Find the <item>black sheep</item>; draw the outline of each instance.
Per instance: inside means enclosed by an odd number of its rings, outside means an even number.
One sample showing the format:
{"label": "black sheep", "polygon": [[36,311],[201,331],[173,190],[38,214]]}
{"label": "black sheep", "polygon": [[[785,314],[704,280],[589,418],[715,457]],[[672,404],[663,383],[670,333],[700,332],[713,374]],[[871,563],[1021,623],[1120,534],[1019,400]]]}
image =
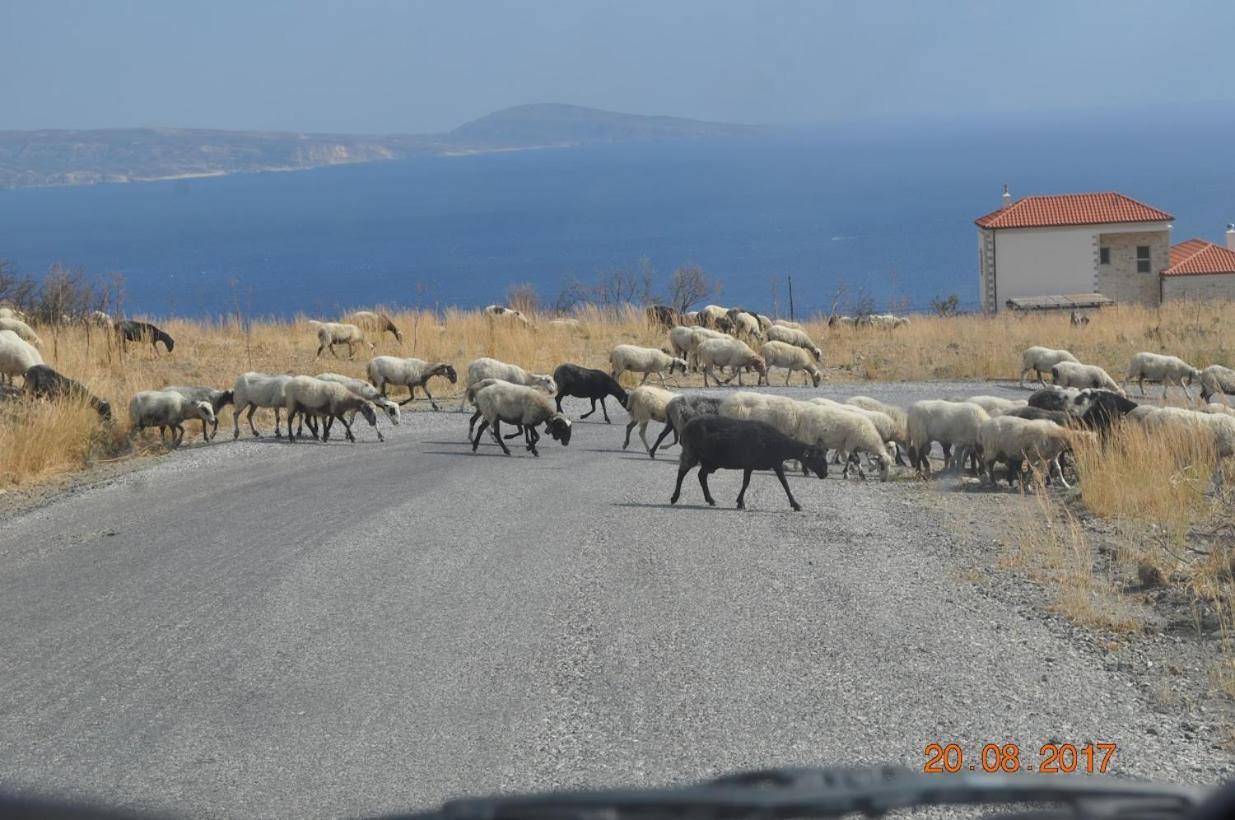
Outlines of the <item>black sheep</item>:
{"label": "black sheep", "polygon": [[612,395],[625,407],[628,393],[607,373],[601,370],[585,368],[574,364],[566,363],[557,367],[552,375],[557,385],[556,404],[558,412],[562,412],[562,399],[566,396],[590,399],[591,409],[579,417],[583,420],[595,412],[598,399],[606,423],[611,423],[607,413],[605,398]]}
{"label": "black sheep", "polygon": [[1138,407],[1137,403],[1113,391],[1101,389],[1085,389],[1073,401],[1076,408],[1086,408],[1078,417],[1079,424],[1084,428],[1096,431],[1103,435],[1107,433],[1114,422]]}
{"label": "black sheep", "polygon": [[109,403],[92,395],[82,384],[62,375],[47,365],[35,365],[24,373],[24,391],[34,397],[54,400],[63,397],[83,401],[92,406],[103,420],[111,420],[111,409]]}
{"label": "black sheep", "polygon": [[127,353],[127,342],[132,341],[140,342],[149,341],[157,354],[157,343],[162,342],[169,353],[174,349],[174,339],[155,325],[147,322],[128,320],[123,320],[115,322],[115,331],[120,338],[124,349]]}
{"label": "black sheep", "polygon": [[682,448],[674,493],[671,498],[672,505],[679,500],[684,475],[697,464],[701,467],[698,476],[707,504],[716,506],[707,485],[707,475],[719,469],[743,469],[743,483],[737,499],[737,508],[744,509],[744,496],[754,469],[770,469],[774,471],[785,491],[792,508],[799,512],[801,508],[792,495],[784,474],[783,461],[791,459],[798,459],[822,478],[827,472],[826,453],[818,447],[807,445],[790,438],[764,422],[716,416],[700,416],[689,421],[681,432]]}

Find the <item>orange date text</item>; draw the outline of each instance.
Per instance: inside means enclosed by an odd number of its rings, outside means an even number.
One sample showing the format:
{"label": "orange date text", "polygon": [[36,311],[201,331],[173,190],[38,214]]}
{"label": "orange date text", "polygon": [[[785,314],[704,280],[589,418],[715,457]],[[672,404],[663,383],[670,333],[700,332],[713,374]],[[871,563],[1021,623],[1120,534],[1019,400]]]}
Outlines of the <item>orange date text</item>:
{"label": "orange date text", "polygon": [[1045,743],[1039,749],[1035,757],[1030,750],[1023,751],[1017,743],[987,743],[978,748],[966,750],[960,744],[932,742],[925,746],[923,771],[927,773],[994,772],[1088,773],[1106,773],[1117,750],[1116,743]]}

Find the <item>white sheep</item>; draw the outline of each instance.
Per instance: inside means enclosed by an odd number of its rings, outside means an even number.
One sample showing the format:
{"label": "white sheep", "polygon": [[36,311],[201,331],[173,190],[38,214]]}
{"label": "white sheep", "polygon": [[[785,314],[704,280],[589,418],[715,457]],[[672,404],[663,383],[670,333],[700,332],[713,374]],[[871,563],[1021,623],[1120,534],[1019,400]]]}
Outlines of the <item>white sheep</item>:
{"label": "white sheep", "polygon": [[715,305],[706,305],[697,312],[697,321],[702,326],[715,329],[726,327],[730,324],[728,317],[728,310],[723,307]]}
{"label": "white sheep", "polygon": [[1126,395],[1123,389],[1100,366],[1064,361],[1056,364],[1051,369],[1054,384],[1059,387],[1094,388],[1100,388],[1110,390],[1121,395]]}
{"label": "white sheep", "polygon": [[[774,366],[786,369],[785,385],[788,386],[793,372],[804,371],[804,385],[808,379],[813,382],[813,386],[818,387],[821,381],[822,376],[810,352],[802,348],[779,341],[770,341],[763,344],[760,349],[768,374]],[[765,373],[764,382],[769,383],[769,377]]]}
{"label": "white sheep", "polygon": [[1003,397],[988,395],[968,396],[961,400],[981,407],[992,417],[998,416],[1010,410],[1029,405],[1027,400],[1016,400]]}
{"label": "white sheep", "polygon": [[741,339],[753,347],[760,344],[764,341],[762,328],[758,319],[754,314],[735,308],[726,313],[732,324],[732,333],[735,338]]}
{"label": "white sheep", "polygon": [[800,329],[791,328],[775,325],[768,329],[768,340],[781,342],[800,347],[811,352],[817,362],[822,362],[822,352],[806,332]]}
{"label": "white sheep", "polygon": [[366,331],[376,334],[380,338],[384,333],[388,332],[392,334],[398,343],[402,343],[403,337],[401,332],[388,314],[371,311],[359,310],[348,314],[344,319]]}
{"label": "white sheep", "polygon": [[959,469],[964,462],[965,453],[977,447],[977,435],[979,426],[990,418],[987,412],[975,404],[942,400],[922,400],[911,405],[907,413],[907,430],[909,441],[909,453],[911,465],[921,474],[929,476],[931,472],[929,454],[932,443],[938,441],[945,447],[945,470],[949,465],[948,452],[950,448],[957,448],[951,455],[951,461]]}
{"label": "white sheep", "polygon": [[190,399],[180,393],[170,390],[150,390],[137,392],[131,399],[129,404],[130,426],[130,438],[134,438],[146,427],[159,426],[161,441],[166,441],[166,432],[170,429],[172,433],[172,446],[178,446],[182,441],[185,433],[183,422],[193,419],[201,419],[203,424],[214,423],[216,418],[210,402]]}
{"label": "white sheep", "polygon": [[[324,381],[334,382],[342,385],[357,395],[371,402],[384,412],[393,425],[399,425],[401,415],[399,405],[382,395],[376,387],[368,382],[341,374],[327,372],[318,374],[315,378]],[[385,441],[379,428],[377,432],[379,441]],[[348,418],[350,424],[354,419],[355,411]]]}
{"label": "white sheep", "polygon": [[101,310],[95,310],[84,316],[84,321],[89,324],[109,328],[113,326],[114,322],[113,317],[109,314]]}
{"label": "white sheep", "polygon": [[1235,395],[1235,370],[1216,364],[1204,368],[1200,373],[1200,393],[1202,401],[1208,402],[1213,395],[1220,395],[1227,402],[1226,395]]}
{"label": "white sheep", "polygon": [[16,376],[24,376],[30,368],[44,363],[38,350],[11,330],[0,330],[0,376],[3,376],[5,381],[11,383]]}
{"label": "white sheep", "polygon": [[1024,387],[1024,377],[1029,371],[1034,371],[1041,385],[1046,386],[1043,374],[1051,371],[1054,366],[1062,362],[1078,363],[1078,361],[1074,355],[1067,350],[1050,348],[1039,346],[1033,346],[1024,350],[1022,354],[1022,368],[1019,379],[1019,386]]}
{"label": "white sheep", "polygon": [[530,327],[532,323],[523,313],[517,310],[499,305],[493,304],[485,307],[482,312],[491,320],[503,320],[518,323],[526,327]]}
{"label": "white sheep", "polygon": [[390,356],[380,356],[372,358],[366,367],[367,377],[384,398],[389,385],[406,386],[409,390],[408,398],[398,403],[401,407],[414,400],[415,389],[420,386],[435,411],[439,409],[427,386],[429,379],[438,376],[445,377],[452,384],[457,383],[457,373],[451,364],[439,362],[433,363],[417,358],[402,358]]}
{"label": "white sheep", "polygon": [[771,326],[778,326],[793,329],[802,330],[803,326],[799,322],[783,319],[775,319],[771,321]]}
{"label": "white sheep", "polygon": [[1063,475],[1060,458],[1063,453],[1071,448],[1079,437],[1095,437],[1094,432],[1072,431],[1048,420],[1028,420],[1013,416],[999,416],[983,422],[978,428],[978,444],[981,451],[985,474],[991,484],[995,483],[993,465],[1000,460],[1008,462],[1010,471],[1024,460],[1036,471],[1045,468],[1048,477],[1055,474],[1064,488],[1070,487]]}
{"label": "white sheep", "polygon": [[11,306],[6,304],[7,305],[0,305],[0,318],[14,318],[24,320],[25,316],[22,312]]}
{"label": "white sheep", "polygon": [[687,362],[683,359],[657,349],[625,344],[615,346],[608,355],[611,366],[611,376],[616,380],[625,372],[644,373],[640,385],[646,383],[648,377],[654,373],[659,377],[662,387],[665,383],[664,373],[667,369],[670,375],[679,367],[684,375],[687,371]]}
{"label": "white sheep", "polygon": [[7,330],[12,332],[28,343],[36,347],[42,347],[43,343],[41,339],[34,330],[21,319],[10,317],[0,317],[0,330]]}
{"label": "white sheep", "polygon": [[766,364],[762,357],[740,340],[732,338],[722,339],[709,339],[699,344],[697,350],[698,363],[703,373],[705,387],[709,385],[709,377],[719,385],[722,381],[713,372],[714,367],[723,371],[726,367],[731,369],[730,376],[722,382],[726,385],[737,375],[738,385],[742,387],[742,373],[744,368],[753,367],[759,375],[757,383],[766,378]]}
{"label": "white sheep", "polygon": [[217,435],[218,421],[218,415],[225,406],[233,403],[233,391],[201,385],[190,385],[188,386],[172,386],[164,387],[163,391],[175,391],[191,401],[205,401],[210,404],[214,415],[209,434],[207,434],[206,421],[202,420],[202,436],[204,441],[209,441]]}
{"label": "white sheep", "polygon": [[650,454],[651,448],[646,437],[647,426],[652,420],[667,423],[667,405],[678,394],[652,385],[643,385],[632,390],[627,397],[626,408],[631,420],[627,424],[623,449],[628,448],[632,429],[638,424],[640,437],[646,449]]}
{"label": "white sheep", "polygon": [[1163,386],[1163,399],[1168,395],[1169,385],[1173,382],[1178,383],[1190,401],[1191,396],[1188,386],[1196,379],[1200,378],[1200,371],[1178,357],[1147,352],[1139,352],[1132,357],[1125,383],[1130,384],[1133,380],[1137,381],[1142,396],[1146,395],[1144,385],[1145,379],[1161,382]]}
{"label": "white sheep", "polygon": [[882,440],[888,445],[907,444],[904,440],[903,428],[899,426],[893,417],[880,410],[871,409],[822,397],[815,397],[807,401],[817,405],[834,407],[851,412],[857,413],[869,419],[878,431]]}
{"label": "white sheep", "polygon": [[668,334],[671,352],[674,356],[689,360],[692,353],[692,340],[694,332],[697,328],[680,325],[670,328]]}
{"label": "white sheep", "polygon": [[[753,419],[765,422],[784,434],[802,443],[839,451],[844,464],[843,476],[847,478],[851,465],[850,455],[863,452],[868,453],[879,466],[881,480],[886,480],[892,458],[878,431],[871,420],[852,408],[820,405],[762,393],[739,392],[721,401],[719,414],[735,418]],[[859,476],[865,478],[859,462],[858,468]]]}
{"label": "white sheep", "polygon": [[284,389],[284,398],[287,417],[288,441],[295,442],[297,434],[292,431],[292,423],[297,415],[315,416],[323,420],[321,441],[326,442],[333,422],[337,420],[344,426],[346,440],[355,443],[348,416],[359,412],[372,427],[376,428],[376,414],[373,403],[354,393],[342,384],[301,375],[291,377]]}
{"label": "white sheep", "polygon": [[1235,416],[1235,409],[1229,405],[1218,403],[1209,403],[1198,409],[1202,412],[1213,414],[1222,414]]}
{"label": "white sheep", "polygon": [[530,373],[519,366],[488,357],[481,357],[470,363],[468,368],[465,392],[459,409],[461,413],[466,406],[474,401],[475,384],[488,379],[495,379],[515,384],[534,387],[552,395],[557,392],[557,385],[551,375]]}
{"label": "white sheep", "polygon": [[472,445],[473,453],[477,450],[480,439],[485,427],[491,427],[491,434],[506,455],[512,455],[501,438],[500,422],[514,424],[522,429],[527,449],[536,457],[540,456],[535,446],[541,437],[535,428],[543,422],[553,438],[568,446],[571,435],[571,422],[565,415],[557,411],[554,402],[548,395],[533,387],[514,384],[495,379],[485,379],[476,385],[475,399],[477,410],[470,422],[474,424],[478,418],[484,418],[476,430]]}
{"label": "white sheep", "polygon": [[374,349],[374,344],[366,339],[364,331],[359,327],[353,324],[333,322],[320,322],[310,319],[309,324],[316,328],[316,334],[319,344],[315,357],[320,357],[323,350],[328,348],[333,356],[338,357],[333,347],[340,344],[346,344],[349,351],[349,359],[354,358],[356,345],[366,344],[370,350]]}
{"label": "white sheep", "polygon": [[275,416],[275,436],[281,439],[280,426],[280,412],[285,404],[284,391],[291,377],[287,375],[274,375],[249,371],[238,376],[233,387],[233,401],[234,439],[239,437],[239,419],[242,412],[248,410],[247,420],[254,437],[261,437],[253,423],[254,412],[259,408],[273,409]]}
{"label": "white sheep", "polygon": [[845,403],[865,409],[884,413],[891,418],[894,424],[894,440],[896,444],[896,463],[904,467],[905,463],[901,457],[901,450],[908,448],[907,417],[907,411],[900,406],[889,404],[867,396],[854,396],[845,400]]}
{"label": "white sheep", "polygon": [[1235,457],[1235,414],[1198,412],[1187,409],[1172,407],[1162,407],[1147,415],[1143,420],[1146,429],[1153,430],[1173,429],[1203,435],[1208,446],[1213,448],[1218,461],[1213,478],[1216,483],[1221,484],[1224,472],[1224,459]]}

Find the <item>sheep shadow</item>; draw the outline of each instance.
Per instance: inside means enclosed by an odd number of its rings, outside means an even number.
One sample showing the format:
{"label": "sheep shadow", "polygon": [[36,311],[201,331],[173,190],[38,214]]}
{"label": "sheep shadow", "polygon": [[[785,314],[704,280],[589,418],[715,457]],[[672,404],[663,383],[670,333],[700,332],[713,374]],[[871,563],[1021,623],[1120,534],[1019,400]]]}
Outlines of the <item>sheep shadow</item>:
{"label": "sheep shadow", "polygon": [[704,503],[685,503],[671,504],[667,502],[658,503],[644,502],[614,502],[609,506],[628,508],[678,510],[698,510],[716,512],[740,513],[754,515],[776,515],[784,513],[796,513],[791,509],[787,508],[782,511],[767,509],[737,508],[734,501],[727,504],[718,502],[717,506],[711,506]]}

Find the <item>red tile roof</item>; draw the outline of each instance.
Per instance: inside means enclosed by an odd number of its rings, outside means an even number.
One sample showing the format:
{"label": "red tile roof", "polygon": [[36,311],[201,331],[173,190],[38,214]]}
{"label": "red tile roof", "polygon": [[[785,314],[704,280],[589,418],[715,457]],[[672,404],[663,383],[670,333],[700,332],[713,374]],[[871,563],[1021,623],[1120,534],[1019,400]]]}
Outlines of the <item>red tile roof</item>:
{"label": "red tile roof", "polygon": [[1226,248],[1201,239],[1192,239],[1171,246],[1169,256],[1169,265],[1161,274],[1165,276],[1201,275],[1208,274],[1235,274],[1235,252]]}
{"label": "red tile roof", "polygon": [[1104,192],[1042,196],[1027,196],[1004,208],[994,211],[975,220],[977,226],[994,229],[1081,225],[1111,223],[1173,221],[1172,215],[1115,192]]}

